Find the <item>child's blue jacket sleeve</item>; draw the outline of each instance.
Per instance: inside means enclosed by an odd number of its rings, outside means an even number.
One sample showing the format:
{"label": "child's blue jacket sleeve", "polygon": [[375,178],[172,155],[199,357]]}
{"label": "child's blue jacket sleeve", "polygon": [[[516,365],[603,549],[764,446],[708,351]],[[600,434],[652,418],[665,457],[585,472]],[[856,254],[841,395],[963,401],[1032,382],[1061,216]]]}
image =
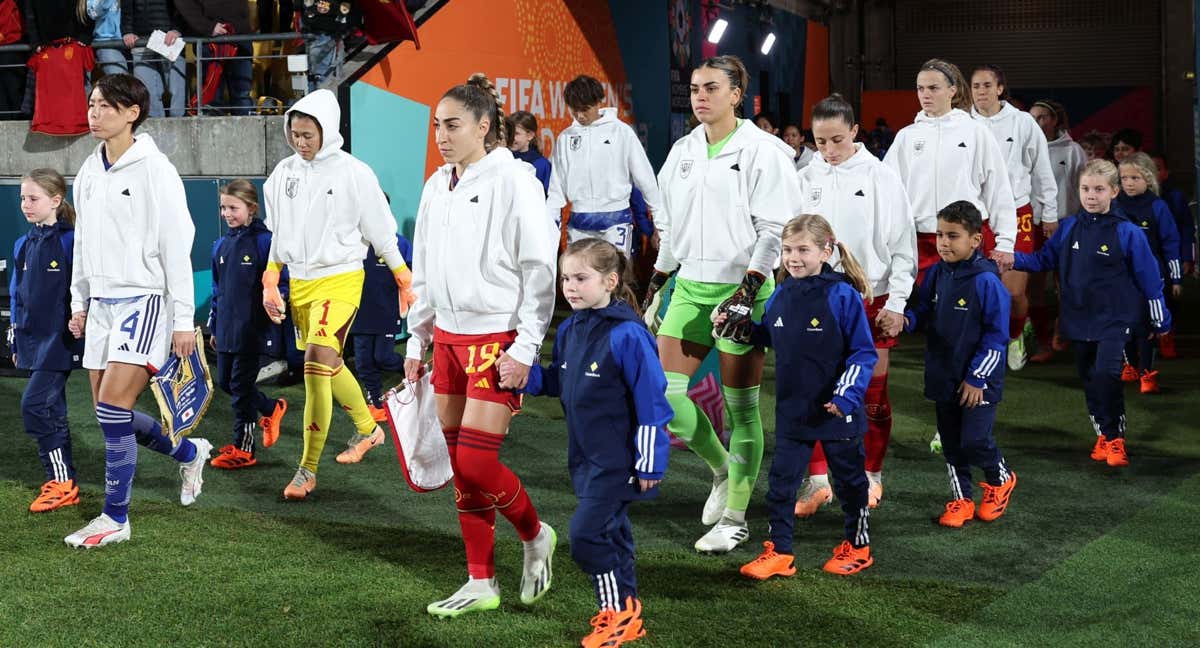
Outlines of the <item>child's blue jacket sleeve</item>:
{"label": "child's blue jacket sleeve", "polygon": [[559,366],[561,362],[561,356],[560,345],[565,336],[566,332],[570,327],[573,320],[569,319],[560,325],[555,335],[555,340],[552,350],[551,364],[547,369],[535,362],[531,367],[526,385],[520,392],[533,396],[546,396],[557,397],[561,396],[561,387],[559,379]]}
{"label": "child's blue jacket sleeve", "polygon": [[1180,285],[1182,281],[1182,270],[1180,260],[1180,234],[1174,218],[1166,202],[1159,198],[1152,203],[1153,214],[1157,221],[1157,225],[1161,246],[1168,268],[1169,278],[1164,276],[1164,280],[1168,279],[1172,285]]}
{"label": "child's blue jacket sleeve", "polygon": [[661,480],[667,468],[669,454],[669,440],[666,427],[675,414],[666,399],[666,378],[659,359],[654,338],[641,322],[625,322],[613,328],[610,334],[610,351],[616,363],[620,368],[627,387],[633,394],[637,426],[635,434],[635,471],[640,479]]}
{"label": "child's blue jacket sleeve", "polygon": [[[23,272],[20,261],[22,249],[28,236],[24,235],[15,242],[12,259],[12,268],[10,273],[9,290],[11,301],[10,322],[19,322],[24,320],[23,312],[24,304],[18,289],[20,276]],[[11,350],[15,344],[15,327],[9,329],[8,341]]]}
{"label": "child's blue jacket sleeve", "polygon": [[837,289],[830,291],[830,306],[839,324],[846,346],[845,368],[835,385],[831,401],[845,415],[849,415],[863,405],[865,394],[878,358],[861,295],[847,284],[840,284]]}
{"label": "child's blue jacket sleeve", "polygon": [[991,273],[982,273],[976,276],[976,292],[981,302],[982,333],[979,344],[971,361],[964,380],[973,387],[983,388],[996,369],[1006,361],[1011,296],[999,278]]}
{"label": "child's blue jacket sleeve", "polygon": [[1061,249],[1074,224],[1074,216],[1059,222],[1060,226],[1051,237],[1039,250],[1033,253],[1015,252],[1013,270],[1027,272],[1045,272],[1057,269],[1059,262]]}
{"label": "child's blue jacket sleeve", "polygon": [[1156,332],[1165,332],[1171,329],[1171,316],[1165,305],[1163,294],[1163,280],[1158,263],[1142,230],[1132,223],[1124,222],[1119,225],[1118,231],[1121,247],[1125,252],[1126,263],[1139,289],[1148,301],[1151,321]]}
{"label": "child's blue jacket sleeve", "polygon": [[211,335],[215,326],[217,315],[220,296],[219,267],[219,262],[218,251],[223,237],[219,237],[212,245],[211,258],[211,288],[210,307],[207,325]]}
{"label": "child's blue jacket sleeve", "polygon": [[910,333],[917,331],[924,323],[932,307],[933,294],[937,276],[940,271],[941,264],[930,267],[927,271],[919,287],[913,306],[904,313],[905,320],[904,331]]}

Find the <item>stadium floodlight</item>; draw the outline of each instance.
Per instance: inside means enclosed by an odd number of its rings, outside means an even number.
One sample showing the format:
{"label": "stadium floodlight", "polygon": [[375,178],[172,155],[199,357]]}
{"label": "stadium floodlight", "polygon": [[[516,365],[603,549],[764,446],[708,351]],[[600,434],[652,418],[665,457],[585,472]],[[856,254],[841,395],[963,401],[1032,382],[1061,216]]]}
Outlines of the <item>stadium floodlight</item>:
{"label": "stadium floodlight", "polygon": [[707,42],[714,44],[718,44],[722,38],[728,26],[728,21],[722,18],[718,18],[713,24],[707,37]]}
{"label": "stadium floodlight", "polygon": [[761,54],[765,55],[769,55],[776,41],[776,34],[772,31],[767,34],[764,39],[760,49]]}

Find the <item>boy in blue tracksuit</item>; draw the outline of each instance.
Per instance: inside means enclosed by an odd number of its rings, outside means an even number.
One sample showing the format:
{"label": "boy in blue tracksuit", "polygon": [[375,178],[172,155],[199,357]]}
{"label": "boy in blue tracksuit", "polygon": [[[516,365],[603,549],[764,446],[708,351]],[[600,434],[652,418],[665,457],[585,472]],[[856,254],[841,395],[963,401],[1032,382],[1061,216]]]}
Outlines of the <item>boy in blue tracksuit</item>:
{"label": "boy in blue tracksuit", "polygon": [[1074,341],[1078,370],[1083,382],[1088,411],[1098,438],[1090,456],[1111,466],[1129,465],[1125,444],[1125,412],[1121,376],[1123,350],[1133,330],[1141,324],[1143,310],[1148,308],[1153,331],[1160,333],[1170,329],[1171,319],[1163,301],[1163,279],[1145,235],[1112,204],[1118,193],[1117,167],[1105,160],[1094,160],[1086,165],[1080,176],[1081,212],[1064,220],[1049,241],[1035,254],[1016,254],[1014,269],[1029,272],[1059,271],[1060,290],[1060,325],[1063,336]]}
{"label": "boy in blue tracksuit", "polygon": [[[364,259],[365,276],[359,308],[350,330],[352,337],[357,374],[365,390],[368,407],[376,421],[383,421],[387,417],[383,409],[383,391],[381,371],[402,372],[404,357],[395,350],[397,336],[403,332],[403,320],[400,316],[399,298],[393,273],[371,245]],[[397,235],[399,251],[411,269],[412,245],[404,236]]]}
{"label": "boy in blue tracksuit", "polygon": [[[634,570],[634,544],[628,512],[630,501],[654,497],[668,464],[669,442],[665,427],[674,414],[665,397],[666,385],[654,338],[632,306],[634,295],[621,281],[628,262],[615,246],[600,239],[584,239],[570,245],[561,260],[563,292],[575,313],[557,328],[550,368],[532,367],[524,393],[560,397],[569,434],[568,465],[579,504],[570,522],[571,554],[582,570],[591,575],[600,610],[592,622],[595,631],[583,641],[584,646],[615,645],[643,636],[641,610]],[[501,365],[502,378],[508,369]]]}
{"label": "boy in blue tracksuit", "polygon": [[277,439],[287,404],[284,399],[272,399],[258,390],[256,383],[261,355],[273,353],[282,346],[281,328],[273,325],[262,306],[262,274],[266,267],[272,234],[257,216],[258,196],[252,184],[245,180],[235,180],[221,188],[220,213],[230,229],[214,243],[212,250],[212,297],[208,325],[211,333],[210,344],[217,352],[217,385],[232,397],[234,416],[233,444],[224,446],[210,464],[216,468],[237,469],[256,465],[255,427],[262,427],[263,447],[271,447]]}
{"label": "boy in blue tracksuit", "polygon": [[[1008,470],[993,437],[993,428],[1003,389],[1011,298],[1000,277],[996,263],[977,252],[982,239],[983,216],[970,201],[955,201],[938,213],[937,250],[942,259],[926,273],[912,309],[905,313],[907,331],[911,332],[922,326],[926,327],[925,378],[924,396],[935,403],[937,427],[950,478],[952,498],[938,520],[940,525],[957,528],[973,518],[991,522],[1004,514],[1017,481],[1016,474]],[[971,465],[981,468],[985,474],[984,495],[978,510],[972,498]]]}
{"label": "boy in blue tracksuit", "polygon": [[[769,535],[761,555],[741,568],[742,575],[762,580],[796,573],[792,548],[795,498],[817,441],[823,445],[845,517],[844,539],[822,569],[838,575],[852,575],[870,566],[868,488],[863,440],[866,429],[863,397],[878,358],[863,301],[869,285],[861,267],[844,245],[837,242],[830,225],[822,216],[806,215],[789,221],[782,230],[782,265],[787,274],[767,301],[762,319],[737,341],[775,348],[777,385],[776,447],[768,479]],[[828,263],[834,251],[838,251],[845,274],[834,272]],[[721,333],[725,315],[714,317],[715,330]]]}
{"label": "boy in blue tracksuit", "polygon": [[21,411],[26,431],[37,443],[46,480],[29,510],[36,513],[77,504],[79,500],[72,454],[65,388],[71,370],[80,364],[83,344],[68,332],[70,289],[73,263],[74,211],[65,200],[66,184],[61,175],[51,169],[36,169],[21,179],[21,209],[33,229],[16,241],[13,253],[13,267],[10,280],[11,314],[10,345],[15,366],[32,372],[21,402]]}
{"label": "boy in blue tracksuit", "polygon": [[[1127,218],[1143,231],[1158,266],[1161,275],[1171,286],[1170,296],[1177,298],[1182,295],[1182,275],[1179,232],[1169,207],[1157,194],[1159,189],[1156,168],[1151,158],[1144,153],[1136,153],[1125,158],[1118,167],[1122,189],[1115,202]],[[1132,339],[1126,347],[1127,365],[1121,374],[1125,382],[1139,382],[1142,394],[1159,392],[1158,372],[1155,368],[1155,341],[1150,333],[1148,312],[1143,308],[1141,324],[1132,331]]]}

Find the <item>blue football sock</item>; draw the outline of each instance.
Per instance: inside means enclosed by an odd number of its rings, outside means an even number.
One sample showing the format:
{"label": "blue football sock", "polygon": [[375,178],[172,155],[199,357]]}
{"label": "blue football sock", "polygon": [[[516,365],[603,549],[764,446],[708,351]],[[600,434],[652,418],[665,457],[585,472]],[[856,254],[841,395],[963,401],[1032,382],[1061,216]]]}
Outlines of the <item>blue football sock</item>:
{"label": "blue football sock", "polygon": [[132,424],[133,417],[130,410],[100,402],[96,407],[96,416],[104,434],[106,451],[105,474],[105,501],[103,512],[118,523],[126,523],[137,457],[137,445]]}
{"label": "blue football sock", "polygon": [[163,430],[159,422],[150,416],[140,412],[132,411],[132,428],[138,443],[159,453],[168,455],[183,463],[192,461],[195,456],[195,447],[190,440],[183,439],[177,447],[173,446],[169,437]]}

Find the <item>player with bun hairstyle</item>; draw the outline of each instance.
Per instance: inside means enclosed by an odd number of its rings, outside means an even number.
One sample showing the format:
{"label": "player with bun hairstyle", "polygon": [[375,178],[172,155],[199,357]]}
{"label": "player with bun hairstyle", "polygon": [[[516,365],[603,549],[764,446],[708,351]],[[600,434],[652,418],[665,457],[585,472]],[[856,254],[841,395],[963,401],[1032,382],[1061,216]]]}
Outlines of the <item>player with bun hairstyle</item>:
{"label": "player with bun hairstyle", "polygon": [[418,297],[410,314],[405,371],[408,381],[420,379],[426,352],[432,346],[433,368],[432,383],[454,473],[456,505],[466,550],[469,581],[450,597],[430,604],[426,610],[434,616],[447,617],[499,607],[500,597],[493,556],[496,512],[512,523],[525,547],[520,598],[527,605],[539,600],[551,586],[551,562],[556,542],[556,532],[540,519],[520,479],[497,456],[512,417],[521,407],[520,389],[525,387],[553,313],[557,234],[546,214],[546,198],[531,166],[517,160],[506,146],[504,117],[495,88],[486,75],[476,73],[467,82],[447,90],[436,107],[433,122],[435,141],[445,162],[425,183],[418,210],[414,240],[414,290]]}

